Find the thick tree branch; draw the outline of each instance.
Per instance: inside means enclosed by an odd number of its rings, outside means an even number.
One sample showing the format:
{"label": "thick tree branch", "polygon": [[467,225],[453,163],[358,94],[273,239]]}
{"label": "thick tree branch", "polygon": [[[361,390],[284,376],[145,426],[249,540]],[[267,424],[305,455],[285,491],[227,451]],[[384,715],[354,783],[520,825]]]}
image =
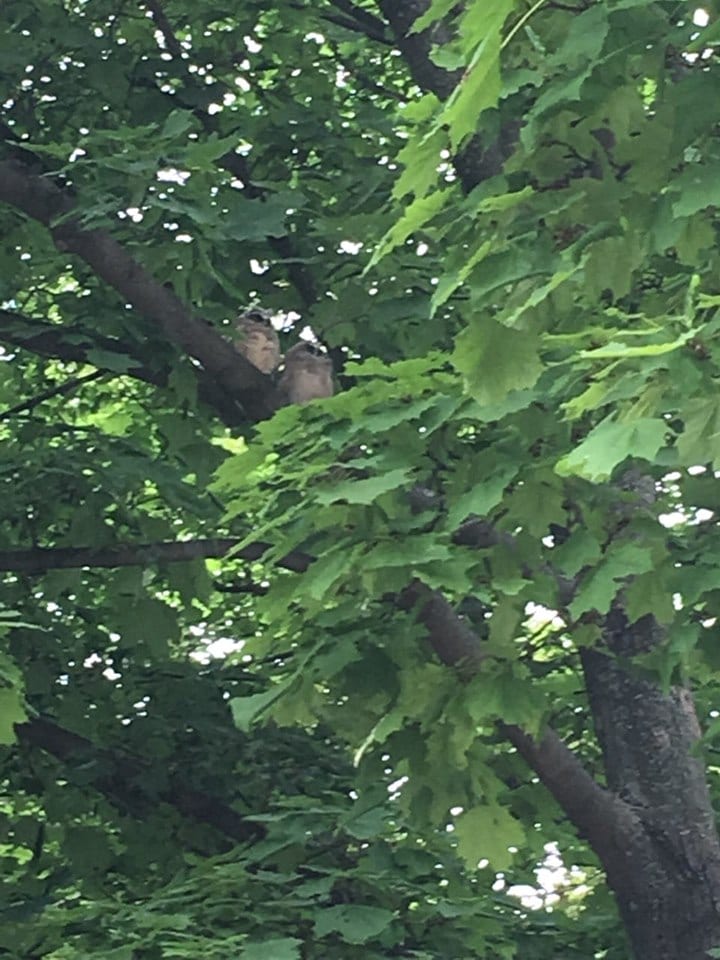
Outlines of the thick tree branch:
{"label": "thick tree branch", "polygon": [[0,162],[0,201],[13,206],[49,228],[58,249],[79,255],[98,276],[118,291],[125,300],[158,326],[163,335],[201,363],[230,396],[238,399],[250,419],[261,419],[272,414],[275,406],[273,384],[233,348],[222,336],[193,315],[173,292],[158,282],[110,235],[100,230],[84,230],[72,216],[74,204],[69,195],[46,178],[32,173],[16,161]]}
{"label": "thick tree branch", "polygon": [[[0,551],[0,571],[33,574],[42,573],[52,569],[83,568],[110,568],[160,562],[184,562],[196,559],[224,557],[241,542],[240,538],[229,537],[181,541],[171,541],[136,544],[126,543],[98,548],[86,547],[46,548]],[[479,548],[490,547],[500,542],[514,544],[509,534],[502,534],[488,521],[478,519],[469,521],[460,528],[454,539],[455,543]],[[399,604],[403,609],[409,609],[421,601],[428,604],[434,594],[417,579],[408,586],[401,596]],[[301,551],[293,551],[278,561],[277,565],[297,573],[305,572],[315,558]],[[271,544],[259,541],[246,546],[233,555],[250,563],[258,560],[270,549]],[[456,655],[449,654],[455,664],[461,658],[463,649],[470,656],[470,649],[465,641],[459,640]],[[428,617],[441,616],[439,608],[435,607],[428,611]],[[452,607],[447,603],[446,611],[452,611]],[[533,573],[528,569],[527,576]]]}
{"label": "thick tree branch", "polygon": [[[138,352],[137,347],[114,338],[95,333],[43,322],[16,312],[0,309],[0,341],[29,351],[38,355],[67,362],[85,363],[114,376],[128,376],[159,387],[167,386],[170,370],[169,366],[149,366]],[[241,406],[221,388],[210,374],[197,366],[198,394],[201,401],[214,409],[228,426],[234,426],[247,421]],[[116,369],[105,368],[93,354],[98,351],[106,352],[131,361],[121,375]],[[153,359],[158,362],[157,354]]]}
{"label": "thick tree branch", "polygon": [[46,751],[65,763],[82,763],[83,783],[89,782],[115,805],[137,817],[142,817],[152,811],[159,801],[169,804],[184,816],[212,826],[226,836],[238,842],[261,839],[266,831],[262,825],[247,820],[232,808],[206,793],[188,787],[176,776],[169,774],[166,785],[155,792],[147,787],[148,775],[152,767],[150,761],[117,751],[98,748],[85,738],[43,718],[36,718],[14,726],[20,743]]}
{"label": "thick tree branch", "polygon": [[[226,556],[241,542],[240,538],[227,537],[187,541],[172,541],[137,544],[126,543],[107,547],[36,548],[25,550],[12,550],[0,551],[0,571],[29,575],[38,575],[54,569],[109,569],[127,566],[142,566],[160,563],[186,562],[198,559],[220,558]],[[294,551],[277,561],[277,566],[299,573],[305,572],[314,558],[300,551]],[[258,561],[270,548],[271,544],[260,542],[247,545],[235,553],[234,557],[247,562]]]}
{"label": "thick tree branch", "polygon": [[486,657],[479,639],[466,621],[459,617],[452,606],[439,591],[435,591],[417,579],[402,591],[398,599],[398,606],[404,610],[416,609],[418,618],[427,629],[430,642],[438,657],[445,665],[457,667],[463,672],[471,674],[477,671]]}
{"label": "thick tree branch", "polygon": [[631,870],[632,865],[627,862],[628,841],[641,830],[641,822],[628,804],[599,785],[583,767],[575,755],[553,730],[547,730],[539,740],[530,736],[515,725],[500,723],[499,729],[537,775],[581,834],[585,835],[607,869],[616,871]]}

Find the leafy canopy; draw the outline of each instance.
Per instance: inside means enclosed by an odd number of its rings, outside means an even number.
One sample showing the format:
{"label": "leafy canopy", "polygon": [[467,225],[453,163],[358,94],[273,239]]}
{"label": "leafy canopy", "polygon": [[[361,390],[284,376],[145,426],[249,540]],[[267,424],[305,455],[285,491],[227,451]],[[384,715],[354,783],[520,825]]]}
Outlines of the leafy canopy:
{"label": "leafy canopy", "polygon": [[[577,653],[622,590],[631,621],[652,612],[673,639],[643,664],[664,682],[687,671],[712,699],[716,654],[707,627],[718,614],[716,529],[705,521],[716,508],[718,268],[717,70],[683,55],[696,31],[676,3],[623,0],[586,4],[433,2],[414,32],[451,17],[452,35],[433,53],[434,63],[463,77],[448,98],[420,90],[373,4],[361,4],[349,23],[342,4],[173,2],[140,5],[7,1],[0,15],[5,151],[71,192],[81,227],[110,234],[158,281],[225,335],[239,305],[255,300],[286,316],[285,347],[307,323],[345,363],[335,398],[283,410],[256,426],[223,423],[197,375],[198,363],[37,221],[3,205],[0,253],[2,442],[2,540],[8,550],[145,545],[140,564],[53,568],[39,576],[8,573],[2,584],[0,723],[7,794],[2,806],[4,884],[0,946],[11,956],[135,958],[228,957],[516,956],[532,934],[534,956],[589,956],[609,909],[602,884],[580,905],[569,895],[551,917],[526,915],[490,888],[497,871],[525,881],[552,840],[595,886],[598,865],[497,727],[498,719],[537,735],[549,720],[590,767],[598,760],[577,675]],[[413,580],[439,592],[483,641],[483,669],[463,678],[439,663],[415,614],[396,600]],[[240,815],[257,833],[241,839],[177,811],[189,789]],[[235,555],[167,564],[157,543],[233,537]],[[45,727],[44,754],[15,746],[15,723],[37,732],[39,716],[87,740],[79,763]],[[484,144],[507,144],[502,171],[474,178],[462,170],[478,132]],[[677,518],[672,528],[658,524],[627,477],[635,470],[662,481],[659,509]],[[463,542],[457,531],[481,517],[496,533],[481,549]],[[260,540],[270,546],[250,565],[242,550]],[[285,568],[284,557],[306,556],[302,575]],[[562,580],[580,577],[568,604]]]}

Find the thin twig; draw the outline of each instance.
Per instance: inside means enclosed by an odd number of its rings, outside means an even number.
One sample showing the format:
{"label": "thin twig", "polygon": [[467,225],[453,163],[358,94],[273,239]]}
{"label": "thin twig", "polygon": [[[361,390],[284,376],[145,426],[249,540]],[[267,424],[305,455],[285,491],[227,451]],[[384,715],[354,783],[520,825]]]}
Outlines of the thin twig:
{"label": "thin twig", "polygon": [[0,421],[8,420],[19,413],[32,410],[45,401],[54,397],[66,395],[87,382],[98,379],[106,375],[106,371],[96,370],[89,374],[73,378],[46,390],[39,394],[3,412],[0,416]]}

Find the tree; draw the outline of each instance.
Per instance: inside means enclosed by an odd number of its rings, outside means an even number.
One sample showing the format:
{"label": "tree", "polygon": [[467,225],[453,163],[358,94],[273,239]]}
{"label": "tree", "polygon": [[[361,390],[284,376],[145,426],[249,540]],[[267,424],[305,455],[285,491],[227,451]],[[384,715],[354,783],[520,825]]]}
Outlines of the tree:
{"label": "tree", "polygon": [[[718,188],[716,21],[673,3],[626,0],[469,3],[381,0],[225,4],[179,0],[8,3],[3,5],[2,306],[2,581],[5,894],[0,946],[8,956],[62,958],[299,957],[602,956],[695,960],[720,952],[720,845],[715,824],[717,546]],[[336,396],[304,406],[280,406],[276,380],[257,371],[233,346],[233,317],[255,300],[284,319],[284,348],[306,327],[328,346],[339,376]],[[531,913],[491,887],[497,873],[528,880],[550,841],[582,872],[582,894],[567,894],[551,915]]]}

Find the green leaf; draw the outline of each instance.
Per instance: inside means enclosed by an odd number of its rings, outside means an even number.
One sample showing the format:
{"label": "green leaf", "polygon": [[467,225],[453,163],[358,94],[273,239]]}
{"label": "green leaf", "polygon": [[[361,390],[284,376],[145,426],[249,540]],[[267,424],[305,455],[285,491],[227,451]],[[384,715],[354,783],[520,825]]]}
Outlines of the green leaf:
{"label": "green leaf", "polygon": [[367,505],[372,503],[383,494],[409,483],[412,473],[410,468],[392,470],[384,474],[366,479],[353,481],[349,480],[338,483],[331,490],[319,490],[314,494],[314,498],[320,505],[329,505],[333,503],[342,502]]}
{"label": "green leaf", "polygon": [[458,852],[470,869],[474,869],[481,860],[488,859],[495,870],[503,870],[508,868],[513,860],[509,848],[522,845],[524,841],[524,831],[520,823],[505,809],[495,805],[485,804],[475,806],[462,813],[456,823],[454,832],[458,842]]}
{"label": "green leaf", "polygon": [[449,560],[451,556],[449,545],[438,541],[433,535],[420,535],[404,542],[384,541],[373,545],[365,552],[363,560],[363,568],[367,570],[373,570],[396,566],[405,567],[438,561]]}
{"label": "green leaf", "polygon": [[272,704],[281,697],[287,688],[287,684],[278,684],[271,687],[266,692],[248,696],[232,698],[229,702],[235,727],[244,732],[248,732],[253,725]]}
{"label": "green leaf", "polygon": [[436,120],[436,127],[448,127],[452,147],[456,149],[466,138],[477,130],[479,118],[483,111],[497,105],[501,90],[500,67],[501,29],[514,4],[514,0],[496,0],[491,4],[476,4],[468,7],[462,20],[462,33],[475,48],[462,77]]}
{"label": "green leaf", "polygon": [[330,551],[311,564],[307,572],[303,575],[303,584],[309,595],[315,600],[320,600],[326,595],[332,586],[344,577],[352,570],[360,552],[358,548],[349,552],[346,548],[339,548],[338,550]]}
{"label": "green leaf", "polygon": [[560,476],[578,476],[593,482],[601,482],[608,479],[617,465],[629,457],[653,461],[659,451],[665,444],[668,427],[664,421],[650,418],[645,418],[619,423],[609,418],[594,428],[576,448],[557,462],[555,469]]}
{"label": "green leaf", "polygon": [[248,942],[243,945],[241,956],[242,960],[300,960],[302,941],[294,937],[285,937],[283,938],[270,938],[266,940],[254,942]]}
{"label": "green leaf", "polygon": [[513,330],[490,319],[478,319],[472,321],[456,339],[456,345],[451,360],[456,369],[463,375],[467,392],[481,404],[501,402],[511,391],[532,387],[542,373],[543,365],[540,356],[540,341],[538,335],[528,331]]}
{"label": "green leaf", "polygon": [[707,207],[720,205],[720,161],[712,161],[704,164],[691,164],[677,177],[672,180],[670,185],[671,195],[678,198],[673,200],[672,208],[674,216],[679,219],[692,216]]}
{"label": "green leaf", "polygon": [[118,373],[125,373],[130,370],[139,366],[138,360],[126,355],[96,348],[87,351],[87,359],[89,363],[101,369],[111,370]]}
{"label": "green leaf", "polygon": [[179,636],[178,617],[178,612],[163,602],[149,598],[143,598],[134,605],[133,609],[128,611],[133,627],[138,638],[144,641],[153,655],[160,659],[166,655],[169,642]]}
{"label": "green leaf", "polygon": [[602,555],[602,547],[598,539],[585,529],[581,528],[572,532],[571,536],[565,543],[553,548],[552,562],[567,575],[573,577],[577,575],[584,567],[592,565],[598,562]]}
{"label": "green leaf", "polygon": [[446,14],[452,10],[455,4],[452,0],[432,0],[428,8],[419,16],[414,21],[409,31],[410,35],[421,32],[438,20],[443,18]]}
{"label": "green leaf", "polygon": [[541,119],[548,113],[561,105],[579,100],[585,83],[595,67],[599,55],[603,48],[610,27],[607,8],[602,4],[596,4],[572,18],[564,41],[549,62],[548,67],[557,69],[557,76],[546,78],[544,90],[536,100],[528,115],[520,136],[527,150],[535,146]]}
{"label": "green leaf", "polygon": [[438,190],[427,196],[418,197],[411,202],[405,210],[403,215],[381,239],[370,259],[365,271],[366,273],[395,248],[406,241],[411,234],[421,228],[443,208],[453,188],[449,187],[442,190]]}
{"label": "green leaf", "polygon": [[720,402],[712,395],[702,395],[688,400],[683,408],[683,429],[677,440],[676,446],[680,464],[691,466],[709,461],[714,462],[720,460]]}
{"label": "green leaf", "polygon": [[509,327],[515,327],[519,319],[529,310],[540,305],[553,292],[581,269],[582,263],[556,271],[548,282],[533,290],[529,297],[520,305],[507,314],[501,317],[501,323]]}
{"label": "green leaf", "polygon": [[479,119],[483,111],[496,106],[499,99],[501,87],[499,58],[500,38],[499,34],[484,42],[449,100],[445,108],[438,117],[436,123],[443,128],[447,127],[452,148],[457,151],[463,142],[477,131]]}
{"label": "green leaf", "polygon": [[208,137],[193,143],[189,143],[184,152],[184,162],[191,168],[213,170],[212,163],[222,156],[238,147],[241,139],[235,134],[220,139],[216,134],[212,133]]}
{"label": "green leaf", "polygon": [[505,489],[518,472],[515,464],[507,464],[496,467],[488,476],[484,476],[468,490],[463,493],[452,503],[448,512],[448,528],[454,530],[472,515],[483,517],[488,515],[502,500]]}
{"label": "green leaf", "polygon": [[24,698],[19,690],[13,687],[0,687],[0,744],[11,744],[15,742],[14,724],[21,723],[28,719],[24,703]]}
{"label": "green leaf", "polygon": [[315,936],[322,938],[337,933],[346,943],[361,944],[379,936],[393,921],[394,915],[392,911],[378,907],[348,904],[325,907],[314,925]]}
{"label": "green leaf", "polygon": [[[398,200],[411,193],[418,197],[424,197],[438,181],[437,167],[441,159],[442,151],[447,147],[447,136],[445,130],[437,129],[428,134],[415,134],[397,155],[397,162],[404,167],[393,188],[393,196]],[[433,97],[433,105],[439,102]]]}
{"label": "green leaf", "polygon": [[181,136],[186,133],[195,126],[197,122],[191,111],[177,109],[171,111],[168,115],[159,134],[161,139],[173,140]]}
{"label": "green leaf", "polygon": [[575,620],[583,613],[593,609],[603,614],[608,611],[622,582],[633,575],[646,574],[654,570],[654,561],[651,549],[634,543],[626,543],[614,550],[606,560],[598,565],[586,576],[569,608],[572,616]]}
{"label": "green leaf", "polygon": [[483,260],[492,249],[492,240],[486,240],[470,255],[456,272],[444,275],[441,279],[431,300],[431,317],[435,314],[437,308],[446,302],[459,286],[463,284],[476,264]]}
{"label": "green leaf", "polygon": [[131,945],[122,945],[124,946],[115,947],[104,952],[105,960],[135,960],[136,954],[135,948]]}
{"label": "green leaf", "polygon": [[652,570],[644,575],[636,576],[625,590],[623,597],[626,611],[629,621],[633,623],[646,615],[651,614],[658,623],[667,625],[673,621],[675,614],[673,603],[673,590],[668,578],[663,571],[658,571],[655,564]]}
{"label": "green leaf", "polygon": [[259,240],[268,237],[281,237],[286,235],[288,231],[286,222],[288,208],[298,205],[301,201],[301,197],[288,191],[282,191],[266,197],[262,200],[245,199],[232,207],[224,221],[227,232],[237,240]]}
{"label": "green leaf", "polygon": [[482,197],[477,205],[476,210],[478,214],[503,212],[510,210],[534,196],[535,192],[531,186],[526,186],[519,190]]}
{"label": "green leaf", "polygon": [[600,297],[609,289],[616,301],[630,292],[634,272],[644,259],[643,241],[638,236],[603,237],[587,246],[585,254],[584,273],[586,280],[585,290],[592,296]]}

